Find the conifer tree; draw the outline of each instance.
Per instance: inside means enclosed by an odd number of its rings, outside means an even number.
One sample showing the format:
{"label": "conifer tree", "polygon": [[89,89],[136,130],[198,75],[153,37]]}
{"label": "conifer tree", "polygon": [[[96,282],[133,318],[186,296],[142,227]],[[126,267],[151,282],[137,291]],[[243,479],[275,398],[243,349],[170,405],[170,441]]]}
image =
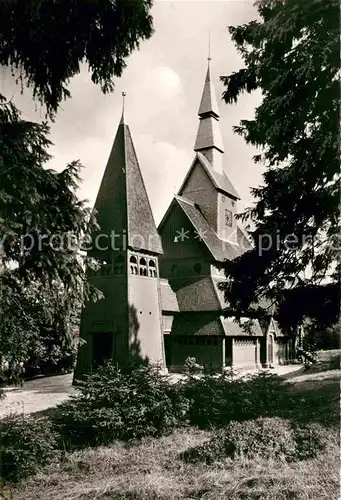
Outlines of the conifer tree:
{"label": "conifer tree", "polygon": [[[48,123],[34,123],[23,120],[19,111],[11,101],[0,95],[0,323],[0,372],[6,380],[18,380],[26,363],[48,366],[59,366],[69,357],[72,341],[72,330],[77,322],[76,318],[84,301],[98,299],[100,294],[87,283],[84,268],[86,257],[78,251],[78,245],[88,237],[96,223],[85,203],[77,199],[75,192],[80,180],[80,163],[74,160],[59,173],[45,168],[49,157],[47,150],[50,145]],[[1,0],[0,5],[0,66],[10,67],[23,92],[26,85],[33,90],[33,97],[46,107],[47,117],[53,119],[63,99],[71,97],[68,87],[71,78],[80,72],[81,64],[87,64],[92,81],[100,86],[103,92],[114,91],[114,78],[120,76],[132,51],[138,48],[141,40],[148,39],[153,32],[150,0]],[[68,243],[68,235],[73,237],[73,246]]]}
{"label": "conifer tree", "polygon": [[223,97],[226,103],[236,102],[242,93],[261,89],[262,101],[255,111],[255,119],[243,120],[235,129],[248,143],[258,147],[260,152],[253,159],[264,166],[262,186],[251,189],[256,201],[254,206],[246,210],[241,218],[251,221],[250,235],[254,243],[253,249],[225,266],[226,274],[230,278],[226,293],[228,299],[240,316],[254,303],[265,297],[278,304],[277,314],[282,324],[294,328],[307,316],[321,328],[334,323],[339,311],[339,256],[341,240],[339,232],[339,113],[340,109],[339,66],[340,62],[339,21],[340,17],[338,0],[261,0],[256,3],[259,19],[240,26],[228,28],[245,66],[232,74],[221,78],[226,88]]}

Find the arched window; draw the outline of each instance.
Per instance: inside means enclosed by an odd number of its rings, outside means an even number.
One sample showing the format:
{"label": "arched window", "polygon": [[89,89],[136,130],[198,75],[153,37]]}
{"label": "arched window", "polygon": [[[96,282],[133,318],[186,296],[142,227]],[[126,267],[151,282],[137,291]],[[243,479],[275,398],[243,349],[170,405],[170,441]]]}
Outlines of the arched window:
{"label": "arched window", "polygon": [[138,271],[137,260],[136,256],[132,255],[131,257],[130,255],[130,270],[131,274],[138,274]]}
{"label": "arched window", "polygon": [[149,276],[151,277],[155,277],[157,276],[156,271],[156,265],[154,260],[150,259],[148,265],[149,263]]}
{"label": "arched window", "polygon": [[124,257],[121,255],[120,255],[115,259],[114,264],[114,273],[117,274],[123,274],[124,272]]}
{"label": "arched window", "polygon": [[194,272],[197,274],[201,274],[202,270],[202,265],[200,263],[196,263],[193,267]]}
{"label": "arched window", "polygon": [[141,257],[139,260],[139,272],[140,276],[148,276],[147,267],[147,263],[145,258]]}

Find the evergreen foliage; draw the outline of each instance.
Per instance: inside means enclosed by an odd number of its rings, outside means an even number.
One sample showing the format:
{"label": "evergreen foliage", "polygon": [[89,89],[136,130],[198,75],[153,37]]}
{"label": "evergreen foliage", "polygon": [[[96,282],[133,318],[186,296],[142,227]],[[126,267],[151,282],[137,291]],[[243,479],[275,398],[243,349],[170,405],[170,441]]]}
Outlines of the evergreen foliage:
{"label": "evergreen foliage", "polygon": [[[97,265],[79,251],[82,242],[88,238],[96,223],[85,203],[77,199],[75,192],[79,182],[79,172],[82,165],[74,161],[59,173],[46,169],[46,163],[49,158],[47,151],[50,142],[48,138],[49,128],[46,123],[40,124],[23,121],[16,107],[2,98],[0,109],[0,231],[1,236],[0,303],[0,317],[1,321],[0,344],[2,377],[7,381],[15,381],[23,371],[23,366],[35,359],[39,363],[49,363],[54,356],[56,361],[66,358],[72,349],[70,317],[75,317],[84,301],[97,299],[100,295],[85,279],[84,265]],[[57,355],[58,348],[62,350]]]}
{"label": "evergreen foliage", "polygon": [[206,375],[199,378],[191,375],[183,384],[181,390],[185,398],[189,400],[189,407],[187,416],[189,423],[203,429],[223,426],[232,420],[240,421],[267,415],[272,415],[279,411],[286,389],[280,377],[265,372],[260,374],[253,375],[247,378],[241,377],[236,373],[225,373],[219,376]]}
{"label": "evergreen foliage", "polygon": [[3,418],[0,422],[0,440],[1,458],[0,479],[1,485],[5,482],[15,482],[35,473],[44,465],[50,461],[56,452],[57,440],[50,421],[46,418],[37,419],[14,414]]}
{"label": "evergreen foliage", "polygon": [[[15,105],[0,95],[0,233],[1,237],[0,258],[0,320],[2,326],[0,336],[0,368],[3,381],[17,381],[25,371],[39,369],[44,373],[72,367],[74,354],[74,325],[84,300],[97,300],[101,295],[86,282],[84,271],[85,263],[91,267],[95,264],[78,251],[80,243],[87,240],[96,224],[85,203],[77,199],[75,192],[80,181],[80,163],[74,160],[59,173],[46,169],[46,163],[50,157],[47,151],[50,145],[48,124],[24,121]],[[46,106],[47,114],[52,120],[63,99],[71,96],[68,88],[70,79],[80,72],[81,63],[87,63],[92,81],[100,86],[104,93],[114,90],[114,77],[121,76],[127,58],[143,39],[148,39],[153,32],[150,0],[87,0],[83,2],[64,0],[3,0],[0,6],[0,65],[10,67],[23,93],[24,85],[32,88],[34,98]]]}
{"label": "evergreen foliage", "polygon": [[252,221],[250,233],[254,243],[254,248],[232,262],[226,263],[226,275],[232,279],[225,291],[228,299],[240,316],[247,311],[251,303],[265,297],[278,305],[278,318],[282,326],[294,329],[306,316],[322,328],[334,323],[339,313],[339,289],[338,285],[340,241],[339,234],[339,110],[340,102],[339,73],[340,55],[339,32],[339,2],[335,0],[261,0],[256,3],[260,19],[241,26],[228,28],[246,67],[221,79],[226,87],[223,97],[227,103],[236,102],[242,93],[261,89],[263,102],[256,108],[254,120],[243,120],[234,130],[249,143],[258,147],[261,152],[254,157],[255,163],[262,163],[265,168],[262,185],[251,190],[257,202],[243,214],[242,219]]}
{"label": "evergreen foliage", "polygon": [[152,34],[151,0],[85,0],[80,2],[76,0],[2,0],[0,7],[0,65],[10,66],[23,90],[24,84],[33,88],[35,97],[45,104],[50,115],[54,114],[62,100],[71,96],[68,87],[70,79],[80,72],[80,65],[86,61],[93,82],[99,85],[104,92],[112,91],[114,87],[114,77],[120,77],[126,65],[126,59],[134,49],[138,49],[140,40],[148,39]]}
{"label": "evergreen foliage", "polygon": [[111,443],[116,440],[126,440],[139,439],[146,436],[160,436],[169,433],[177,426],[184,422],[187,408],[187,401],[178,390],[176,384],[171,384],[167,376],[162,375],[159,371],[147,366],[142,366],[122,371],[109,361],[106,365],[99,367],[98,371],[86,377],[85,381],[79,383],[80,393],[58,407],[53,417],[54,426],[60,435],[63,446],[72,447],[94,446]]}
{"label": "evergreen foliage", "polygon": [[198,447],[190,448],[183,453],[181,458],[188,462],[203,462],[210,464],[230,458],[235,460],[244,458],[253,459],[260,457],[267,459],[278,459],[286,461],[294,461],[310,459],[315,457],[325,449],[327,442],[327,432],[318,424],[295,424],[286,419],[277,418],[260,418],[243,422],[232,421],[226,427],[215,432],[211,439]]}

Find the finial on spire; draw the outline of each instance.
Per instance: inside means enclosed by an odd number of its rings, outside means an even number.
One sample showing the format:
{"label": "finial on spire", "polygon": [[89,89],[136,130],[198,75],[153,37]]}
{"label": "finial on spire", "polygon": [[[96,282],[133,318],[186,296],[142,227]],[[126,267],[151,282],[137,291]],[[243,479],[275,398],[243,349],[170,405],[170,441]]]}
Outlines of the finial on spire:
{"label": "finial on spire", "polygon": [[126,92],[122,91],[121,96],[122,94],[122,114],[120,124],[124,124],[125,122],[125,117],[124,113],[125,109],[125,102]]}
{"label": "finial on spire", "polygon": [[209,28],[208,43],[208,61],[211,61],[211,43],[210,30]]}

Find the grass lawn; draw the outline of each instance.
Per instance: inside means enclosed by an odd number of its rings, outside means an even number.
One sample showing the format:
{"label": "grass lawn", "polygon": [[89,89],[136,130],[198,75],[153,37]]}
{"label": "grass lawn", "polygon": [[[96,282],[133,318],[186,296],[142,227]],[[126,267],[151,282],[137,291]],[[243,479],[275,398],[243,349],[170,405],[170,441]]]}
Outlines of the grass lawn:
{"label": "grass lawn", "polygon": [[321,423],[328,428],[330,439],[326,451],[314,459],[293,463],[280,460],[269,461],[261,458],[250,461],[228,459],[223,462],[208,466],[183,463],[179,458],[180,453],[209,439],[211,433],[190,428],[180,429],[169,436],[158,439],[146,439],[138,443],[127,445],[120,442],[108,447],[88,449],[66,454],[12,491],[13,500],[81,500],[152,499],[169,500],[183,499],[272,500],[337,500],[339,496],[339,410],[340,372],[335,370],[318,379],[315,372],[289,379],[290,389],[295,403],[291,410],[290,417]]}

